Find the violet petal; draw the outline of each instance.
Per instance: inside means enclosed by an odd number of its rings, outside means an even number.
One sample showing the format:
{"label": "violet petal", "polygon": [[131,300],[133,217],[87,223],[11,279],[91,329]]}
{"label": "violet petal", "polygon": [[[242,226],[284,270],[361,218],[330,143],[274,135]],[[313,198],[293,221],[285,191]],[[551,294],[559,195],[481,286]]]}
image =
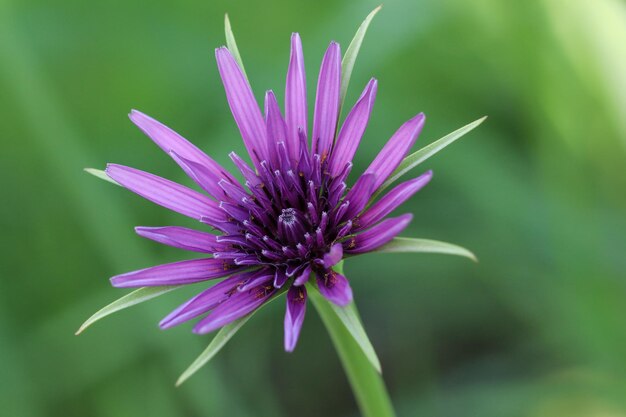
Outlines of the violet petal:
{"label": "violet petal", "polygon": [[344,252],[352,254],[357,254],[372,251],[387,243],[407,227],[412,219],[412,214],[405,214],[400,216],[384,220],[368,230],[357,235],[343,242]]}
{"label": "violet petal", "polygon": [[217,236],[212,234],[182,227],[172,226],[167,226],[163,227],[136,227],[135,230],[138,235],[166,245],[190,251],[209,253],[215,252],[217,250],[222,250],[228,245],[216,241]]}
{"label": "violet petal", "polygon": [[377,80],[372,78],[369,82],[358,100],[346,118],[341,128],[331,154],[330,159],[329,171],[332,176],[338,176],[347,164],[352,161],[368,123],[374,103],[377,91]]}
{"label": "violet petal", "polygon": [[181,305],[165,317],[159,324],[162,329],[171,328],[205,313],[214,308],[222,302],[228,299],[233,292],[237,290],[237,287],[245,281],[247,276],[257,272],[255,271],[235,275],[228,278],[205,290],[190,299]]}
{"label": "violet petal", "polygon": [[201,334],[208,333],[247,315],[255,310],[268,300],[276,291],[270,281],[251,290],[243,292],[236,292],[227,300],[223,302],[211,312],[194,327],[193,332]]}
{"label": "violet petal", "polygon": [[147,199],[161,206],[198,220],[204,218],[212,222],[218,223],[227,220],[224,212],[220,210],[216,202],[206,196],[188,188],[173,182],[137,169],[115,164],[108,164],[106,170],[107,175],[126,188]]}
{"label": "violet petal", "polygon": [[297,161],[300,155],[300,149],[299,128],[304,132],[308,132],[307,122],[308,116],[306,86],[306,79],[301,41],[300,37],[298,33],[293,33],[291,37],[291,52],[289,65],[287,75],[285,93],[285,116],[288,134],[287,140],[288,148],[291,159]]}
{"label": "violet petal", "polygon": [[337,244],[332,245],[328,253],[324,254],[323,259],[324,268],[328,269],[340,262],[343,256],[343,246],[339,243],[335,243]]}
{"label": "violet petal", "polygon": [[256,165],[268,155],[267,150],[266,130],[264,121],[259,108],[247,79],[226,47],[216,48],[216,57],[218,65],[218,69],[225,89],[227,98],[231,111],[240,131],[245,145],[252,159]]}
{"label": "violet petal", "polygon": [[235,181],[234,177],[229,173],[215,161],[191,143],[170,128],[141,112],[133,109],[129,115],[132,122],[136,125],[151,139],[162,149],[167,153],[174,152],[181,157],[199,164],[203,166],[210,171],[216,176],[221,178],[225,178],[232,182]]}
{"label": "violet petal", "polygon": [[397,167],[409,151],[421,131],[425,121],[425,117],[422,112],[406,122],[396,131],[364,173],[375,173],[377,178],[374,189],[378,189],[386,180],[389,176]]}
{"label": "violet petal", "polygon": [[370,227],[374,224],[382,219],[389,214],[427,184],[432,179],[432,170],[427,172],[416,178],[400,184],[390,191],[361,215],[358,220],[359,231]]}
{"label": "violet petal", "polygon": [[284,323],[284,347],[287,352],[291,352],[295,349],[303,323],[305,317],[307,292],[305,286],[291,286],[287,294],[286,301],[286,309]]}
{"label": "violet petal", "polygon": [[114,287],[137,287],[150,286],[179,285],[192,283],[225,276],[237,271],[237,268],[224,262],[220,259],[207,258],[182,261],[160,265],[130,272],[112,277],[110,280]]}
{"label": "violet petal", "polygon": [[320,293],[327,299],[338,306],[345,306],[351,302],[353,297],[351,288],[346,277],[331,269],[330,269],[323,272],[323,274],[317,274],[317,282]]}
{"label": "violet petal", "polygon": [[335,42],[331,42],[324,56],[321,66],[319,74],[316,96],[312,135],[312,150],[313,154],[319,154],[324,161],[328,156],[335,136],[338,116],[340,97],[341,71],[341,54],[339,45]]}

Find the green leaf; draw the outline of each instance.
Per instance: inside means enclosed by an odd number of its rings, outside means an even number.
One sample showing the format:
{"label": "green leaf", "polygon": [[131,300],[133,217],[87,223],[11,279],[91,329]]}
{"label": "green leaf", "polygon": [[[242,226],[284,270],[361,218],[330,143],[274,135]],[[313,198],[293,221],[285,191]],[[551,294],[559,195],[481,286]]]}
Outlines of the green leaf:
{"label": "green leaf", "polygon": [[157,287],[142,287],[122,297],[101,309],[94,314],[82,324],[75,334],[78,335],[84,331],[88,327],[97,321],[107,316],[116,312],[154,298],[180,287],[178,286],[159,286]]}
{"label": "green leaf", "polygon": [[[344,307],[341,307],[329,302],[330,307],[352,336],[359,346],[374,368],[380,373],[382,372],[380,362],[361,322],[354,300],[348,305]],[[343,274],[343,260],[333,267],[336,272]],[[317,293],[318,290],[313,283],[308,283],[309,287],[311,291]]]}
{"label": "green leaf", "polygon": [[431,143],[405,158],[387,180],[379,189],[376,194],[377,195],[403,175],[446,147],[472,130],[481,124],[488,116],[485,116],[451,133],[436,141]]}
{"label": "green leaf", "polygon": [[84,171],[98,178],[109,182],[116,185],[121,186],[121,185],[114,180],[108,176],[104,170],[102,170],[91,168],[84,168]]}
{"label": "green leaf", "polygon": [[380,373],[382,372],[380,362],[372,345],[366,333],[359,316],[354,301],[345,307],[341,307],[329,302],[331,308],[336,315],[343,324],[359,346],[373,367]]}
{"label": "green leaf", "polygon": [[342,107],[345,100],[349,83],[354,66],[357,57],[365,35],[369,26],[375,15],[379,12],[383,5],[380,5],[371,12],[368,15],[359,27],[347,49],[342,60],[342,73],[340,99],[340,106]]}
{"label": "green leaf", "polygon": [[285,286],[273,296],[273,297],[258,308],[246,316],[234,321],[227,325],[221,328],[206,348],[186,370],[181,375],[176,382],[176,386],[179,386],[194,374],[218,353],[225,345],[243,326],[259,309],[267,305],[277,298],[287,290]]}
{"label": "green leaf", "polygon": [[238,63],[245,77],[248,78],[244,68],[242,60],[238,49],[229,19],[228,14],[225,14],[225,21],[224,23],[225,27],[225,31],[226,45],[228,49],[231,53],[236,62]]}
{"label": "green leaf", "polygon": [[391,417],[395,415],[381,375],[372,364],[370,360],[365,354],[363,349],[350,332],[331,305],[311,284],[306,284],[313,289],[309,293],[309,298],[319,314],[330,336],[334,346],[338,354],[356,398],[357,403],[364,417]]}
{"label": "green leaf", "polygon": [[449,243],[434,240],[413,238],[397,237],[390,242],[376,250],[374,252],[395,253],[436,253],[461,256],[468,258],[478,263],[478,261],[475,255],[470,251],[460,246]]}
{"label": "green leaf", "polygon": [[249,314],[221,328],[205,350],[197,358],[181,375],[176,382],[176,386],[179,386],[195,373],[219,352],[225,345],[250,318],[253,314]]}

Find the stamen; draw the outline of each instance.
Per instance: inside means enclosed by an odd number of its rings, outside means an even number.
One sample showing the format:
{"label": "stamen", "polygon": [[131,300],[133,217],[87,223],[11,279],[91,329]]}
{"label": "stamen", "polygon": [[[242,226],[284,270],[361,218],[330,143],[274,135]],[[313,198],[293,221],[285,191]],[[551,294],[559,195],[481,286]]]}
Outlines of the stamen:
{"label": "stamen", "polygon": [[278,235],[286,242],[294,244],[300,241],[305,232],[303,224],[300,219],[301,215],[293,208],[288,208],[286,209],[282,209],[282,214],[278,218]]}
{"label": "stamen", "polygon": [[320,220],[319,227],[321,230],[323,234],[326,230],[327,224],[328,226],[329,217],[327,212],[323,211],[321,214],[321,218]]}
{"label": "stamen", "polygon": [[324,245],[324,239],[322,231],[319,227],[316,230],[316,242],[319,247],[325,246]]}
{"label": "stamen", "polygon": [[262,238],[264,243],[274,250],[281,250],[281,246],[273,239],[266,235],[265,234]]}
{"label": "stamen", "polygon": [[319,220],[317,211],[314,206],[312,202],[307,202],[307,211],[309,215],[310,221],[312,225],[318,224]]}
{"label": "stamen", "polygon": [[348,221],[339,231],[337,235],[337,239],[339,239],[347,235],[352,228],[352,221]]}

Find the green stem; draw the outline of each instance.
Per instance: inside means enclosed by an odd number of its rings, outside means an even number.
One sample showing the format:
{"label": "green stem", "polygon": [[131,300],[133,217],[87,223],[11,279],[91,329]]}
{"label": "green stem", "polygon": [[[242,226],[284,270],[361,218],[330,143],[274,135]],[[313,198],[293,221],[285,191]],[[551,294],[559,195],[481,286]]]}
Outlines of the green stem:
{"label": "green stem", "polygon": [[381,375],[376,371],[341,321],[333,311],[328,301],[321,296],[318,291],[313,290],[309,292],[309,298],[319,314],[331,337],[334,346],[337,351],[360,409],[364,417],[395,417],[392,405]]}

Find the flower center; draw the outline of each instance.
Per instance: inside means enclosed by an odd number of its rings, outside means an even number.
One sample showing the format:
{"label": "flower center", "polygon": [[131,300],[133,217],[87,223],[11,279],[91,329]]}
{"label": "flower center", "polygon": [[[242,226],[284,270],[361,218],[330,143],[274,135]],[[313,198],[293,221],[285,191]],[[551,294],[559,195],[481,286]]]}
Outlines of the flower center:
{"label": "flower center", "polygon": [[292,244],[294,245],[302,241],[305,230],[304,218],[300,212],[293,208],[281,209],[281,213],[278,218],[278,234],[284,244]]}
{"label": "flower center", "polygon": [[279,217],[279,222],[283,222],[286,226],[290,226],[294,224],[296,221],[296,213],[295,209],[291,208],[286,208],[288,209],[282,209],[282,213]]}

